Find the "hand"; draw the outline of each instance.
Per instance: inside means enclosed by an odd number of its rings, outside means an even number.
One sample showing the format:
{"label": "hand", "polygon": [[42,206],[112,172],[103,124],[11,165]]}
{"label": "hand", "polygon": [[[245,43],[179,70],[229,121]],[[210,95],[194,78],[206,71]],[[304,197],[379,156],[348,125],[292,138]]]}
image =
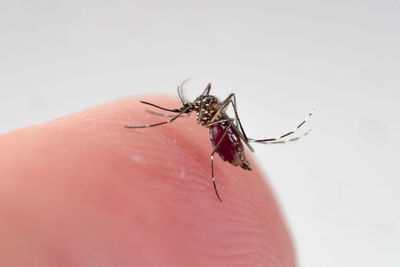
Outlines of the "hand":
{"label": "hand", "polygon": [[[212,149],[207,129],[197,125],[194,116],[178,119],[170,124],[146,129],[125,129],[124,125],[141,125],[159,122],[167,119],[145,112],[146,107],[136,99],[129,99],[94,108],[87,111],[9,133],[0,136],[0,266],[190,266],[294,266],[295,262],[292,244],[272,194],[253,160],[249,158],[253,171],[248,171],[235,167],[215,156],[215,177],[222,203],[217,199],[211,182],[210,155]],[[151,102],[167,107],[175,108],[179,106],[178,102],[155,97]]]}

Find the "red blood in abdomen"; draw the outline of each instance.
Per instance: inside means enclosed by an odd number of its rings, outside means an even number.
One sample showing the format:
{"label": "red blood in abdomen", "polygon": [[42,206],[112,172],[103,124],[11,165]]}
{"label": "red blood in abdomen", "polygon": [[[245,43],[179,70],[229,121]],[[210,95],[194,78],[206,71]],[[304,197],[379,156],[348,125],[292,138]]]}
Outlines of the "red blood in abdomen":
{"label": "red blood in abdomen", "polygon": [[[229,161],[230,163],[238,161],[239,156],[239,150],[241,151],[243,150],[243,146],[241,142],[240,138],[236,131],[232,128],[230,128],[232,133],[227,132],[218,147],[216,151],[224,161]],[[214,148],[220,141],[226,130],[222,126],[221,124],[217,124],[210,127],[209,137]]]}

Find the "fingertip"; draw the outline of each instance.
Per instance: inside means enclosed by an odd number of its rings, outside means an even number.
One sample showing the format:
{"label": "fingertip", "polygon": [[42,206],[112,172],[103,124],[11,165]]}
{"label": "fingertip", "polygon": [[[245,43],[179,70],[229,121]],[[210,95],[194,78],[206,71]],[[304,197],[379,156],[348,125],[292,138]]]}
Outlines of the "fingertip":
{"label": "fingertip", "polygon": [[[16,203],[13,209],[18,210],[17,217],[22,218],[33,210],[55,215],[29,219],[29,223],[17,230],[29,235],[33,232],[42,236],[42,243],[29,239],[37,246],[43,246],[43,240],[56,244],[60,250],[77,260],[96,260],[113,265],[198,266],[229,266],[240,263],[249,266],[294,266],[295,262],[292,244],[278,207],[262,175],[255,166],[251,172],[235,167],[215,156],[215,176],[218,192],[214,191],[211,177],[210,160],[211,145],[208,138],[208,130],[196,124],[194,117],[183,118],[162,126],[142,129],[127,129],[127,127],[160,122],[166,119],[147,113],[138,99],[126,99],[19,131],[18,135],[11,133],[0,140],[5,140],[10,153],[7,164],[2,166],[7,172],[9,186],[8,201]],[[141,99],[173,110],[180,104],[176,101],[161,97],[150,97]],[[48,232],[49,225],[57,225],[59,232]],[[20,164],[19,169],[11,165],[17,159]],[[62,266],[64,259],[53,259]],[[0,152],[0,159],[6,155]]]}

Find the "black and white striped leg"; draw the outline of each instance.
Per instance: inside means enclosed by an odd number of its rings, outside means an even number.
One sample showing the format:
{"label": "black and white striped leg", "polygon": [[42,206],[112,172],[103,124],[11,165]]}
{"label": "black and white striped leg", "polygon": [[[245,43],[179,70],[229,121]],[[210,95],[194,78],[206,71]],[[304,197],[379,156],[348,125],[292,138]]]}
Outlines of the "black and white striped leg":
{"label": "black and white striped leg", "polygon": [[138,126],[125,126],[125,128],[146,128],[153,127],[165,124],[170,123],[177,119],[178,118],[183,114],[184,114],[189,107],[186,108],[179,112],[180,113],[171,119],[169,120],[154,124]]}
{"label": "black and white striped leg", "polygon": [[[267,144],[282,144],[296,141],[308,135],[312,130],[310,128],[309,130],[300,136],[294,137],[289,139],[285,139],[276,141],[272,141],[260,142],[258,143]],[[250,141],[252,141],[251,138]]]}
{"label": "black and white striped leg", "polygon": [[176,113],[180,113],[182,111],[179,109],[170,109],[164,108],[160,106],[156,105],[155,104],[144,101],[139,101],[143,104],[152,106],[162,110]]}
{"label": "black and white striped leg", "polygon": [[227,134],[228,133],[226,129],[227,129],[232,126],[233,120],[232,118],[229,124],[227,128],[226,126],[224,133],[219,141],[216,145],[214,149],[210,155],[211,163],[211,168],[212,180],[215,192],[219,200],[222,202],[222,200],[219,195],[218,192],[215,181],[214,174],[214,169],[213,165],[214,155],[217,150],[218,147]]}
{"label": "black and white striped leg", "polygon": [[[167,118],[171,118],[177,115],[167,114],[165,114],[153,111],[153,110],[146,109],[145,111],[153,115],[159,116]],[[181,116],[183,117],[187,117],[191,115],[188,113],[186,113]]]}
{"label": "black and white striped leg", "polygon": [[304,120],[294,129],[280,136],[275,138],[259,139],[249,139],[249,142],[253,142],[266,144],[275,143],[275,144],[280,143],[285,143],[295,141],[308,134],[311,130],[307,131],[304,135],[287,140],[285,138],[294,134],[303,126],[312,115],[313,114],[313,110],[310,111],[310,112]]}
{"label": "black and white striped leg", "polygon": [[[246,145],[251,150],[249,151],[254,152],[254,150],[249,143],[249,140],[246,135],[242,125],[238,114],[236,102],[236,98],[234,93],[231,93],[220,105],[220,107],[216,113],[214,114],[213,118],[217,118],[217,117],[221,112],[222,114],[229,104],[232,104],[235,115],[236,120],[237,124],[240,129],[240,131],[238,131],[238,135],[239,134]],[[211,119],[211,123],[213,120],[214,119]]]}
{"label": "black and white striped leg", "polygon": [[[209,127],[213,125],[225,122],[232,122],[235,120],[231,118],[227,118],[229,119],[222,119],[217,121],[211,122],[204,126],[208,128]],[[230,126],[232,126],[231,123]]]}

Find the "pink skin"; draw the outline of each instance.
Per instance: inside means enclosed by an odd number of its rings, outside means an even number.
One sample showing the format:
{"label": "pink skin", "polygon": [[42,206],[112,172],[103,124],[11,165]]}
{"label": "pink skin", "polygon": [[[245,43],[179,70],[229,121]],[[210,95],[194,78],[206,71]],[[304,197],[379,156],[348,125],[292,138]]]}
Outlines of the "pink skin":
{"label": "pink skin", "polygon": [[[145,112],[145,106],[139,103],[137,99],[129,99],[99,107],[43,124],[22,129],[0,136],[0,266],[14,267],[19,266],[189,266],[295,266],[293,247],[275,200],[257,167],[247,171],[222,161],[219,157],[214,157],[215,177],[223,202],[218,200],[213,189],[210,173],[210,154],[212,147],[208,138],[208,130],[198,125],[193,117],[179,119],[169,125],[146,129],[125,129],[124,125],[140,125],[158,122],[165,119]],[[175,101],[158,98],[146,100],[171,108],[180,105]]]}

